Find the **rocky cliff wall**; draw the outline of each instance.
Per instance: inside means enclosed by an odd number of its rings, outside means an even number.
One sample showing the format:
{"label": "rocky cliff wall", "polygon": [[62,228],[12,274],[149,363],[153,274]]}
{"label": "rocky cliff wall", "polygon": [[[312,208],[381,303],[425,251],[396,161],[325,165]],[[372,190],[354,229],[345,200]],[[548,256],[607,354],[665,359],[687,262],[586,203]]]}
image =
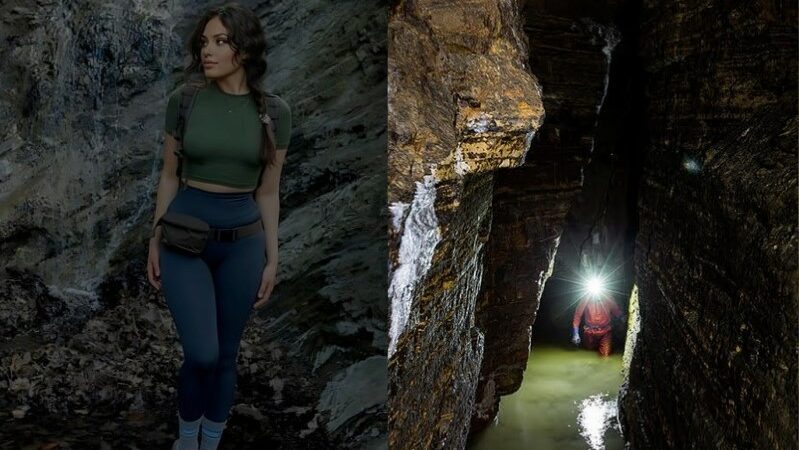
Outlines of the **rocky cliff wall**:
{"label": "rocky cliff wall", "polygon": [[626,389],[621,401],[623,428],[632,449],[697,448],[795,448],[797,439],[797,147],[797,64],[797,4],[770,1],[740,2],[644,1],[640,52],[648,78],[646,121],[650,131],[639,202],[640,225],[635,254],[641,323]]}
{"label": "rocky cliff wall", "polygon": [[[116,440],[140,435],[139,447],[161,448],[175,426],[174,388],[181,352],[163,297],[150,289],[145,276],[146,236],[150,227],[161,154],[166,96],[180,80],[184,40],[206,2],[134,1],[119,2],[4,2],[0,7],[3,68],[0,79],[7,92],[0,101],[0,193],[0,332],[0,367],[13,376],[0,382],[0,389],[10,394],[2,397],[3,429],[24,440],[19,430],[47,417],[50,434],[63,425],[65,439],[78,446],[85,435],[121,446]],[[242,341],[238,395],[228,441],[239,448],[253,442],[288,448],[339,448],[386,444],[385,407],[387,321],[385,273],[386,11],[382,2],[322,1],[244,2],[263,18],[269,46],[266,88],[284,97],[292,109],[294,129],[281,184],[280,266],[272,303],[255,316]],[[56,414],[67,414],[70,423],[58,424]],[[156,431],[139,434],[136,426]]]}
{"label": "rocky cliff wall", "polygon": [[389,232],[391,324],[389,350],[389,449],[464,448],[483,351],[483,336],[474,323],[475,304],[482,276],[482,258],[491,220],[493,170],[522,164],[533,135],[543,120],[540,90],[526,63],[527,43],[522,32],[518,4],[508,1],[394,1],[389,17],[389,201],[393,222]]}

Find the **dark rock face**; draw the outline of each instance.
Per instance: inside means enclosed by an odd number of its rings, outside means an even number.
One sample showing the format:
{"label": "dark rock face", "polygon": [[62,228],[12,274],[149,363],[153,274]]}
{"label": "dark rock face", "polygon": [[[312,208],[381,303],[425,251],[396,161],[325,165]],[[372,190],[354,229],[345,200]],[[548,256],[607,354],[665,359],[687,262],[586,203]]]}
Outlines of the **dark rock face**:
{"label": "dark rock face", "polygon": [[[4,69],[0,74],[0,81],[8,90],[0,104],[0,115],[6,125],[0,133],[0,166],[3,180],[0,184],[0,284],[23,272],[42,280],[51,295],[62,303],[64,327],[56,326],[50,336],[71,336],[102,304],[96,289],[113,269],[111,259],[126,240],[136,239],[140,251],[144,236],[139,232],[152,202],[159,151],[146,150],[158,147],[154,134],[142,131],[163,129],[163,116],[158,105],[168,89],[170,64],[180,40],[170,32],[171,14],[118,8],[109,3],[97,2],[45,2],[32,6],[27,2],[5,2],[2,8],[2,24]],[[44,320],[13,328],[15,334],[43,327]],[[10,328],[0,316],[0,325]]]}
{"label": "dark rock face", "polygon": [[[640,217],[627,218],[642,230],[636,241],[635,348],[622,402],[626,432],[633,448],[787,448],[796,433],[795,375],[796,321],[795,307],[796,241],[795,107],[795,65],[785,65],[795,54],[795,12],[765,5],[722,11],[713,6],[657,5],[646,3],[642,17],[636,17],[635,48],[643,62],[643,71],[628,92],[645,100],[633,102],[631,115],[645,112],[613,127],[638,126],[651,131],[644,147],[638,137],[618,140],[624,147],[621,177],[633,184],[618,188],[627,202],[634,198],[642,165]],[[521,378],[541,289],[549,273],[566,217],[584,185],[583,168],[595,154],[607,78],[607,58],[615,36],[608,26],[617,7],[638,7],[638,2],[596,4],[585,14],[576,12],[584,2],[527,2],[530,65],[542,87],[547,117],[521,167],[498,170],[493,174],[491,204],[475,191],[480,181],[457,162],[475,152],[450,152],[462,144],[444,123],[447,82],[464,77],[465,60],[452,58],[435,43],[467,42],[478,49],[482,30],[472,30],[470,39],[436,34],[428,22],[447,21],[440,8],[460,6],[397,1],[391,21],[390,97],[390,200],[395,213],[390,252],[394,278],[407,275],[406,296],[393,295],[392,328],[390,407],[391,444],[417,448],[462,447],[454,421],[471,407],[473,431],[483,426],[495,415],[499,396],[516,390]],[[479,297],[473,305],[468,285],[481,272],[473,263],[480,252],[486,252]],[[443,179],[465,174],[463,184],[440,183],[423,164],[444,161]],[[402,244],[407,240],[424,250],[406,257],[425,262],[404,270]],[[402,61],[423,61],[424,69],[408,74]],[[486,215],[492,220],[485,247],[482,229]],[[480,104],[479,98],[459,95],[465,105]],[[469,228],[459,224],[461,213],[473,220]],[[453,62],[444,73],[435,62]],[[476,386],[475,398],[467,396],[470,384]],[[452,361],[428,355],[452,355]],[[754,53],[753,62],[738,64]],[[472,372],[479,360],[479,377]],[[474,327],[468,320],[474,309]],[[507,84],[495,92],[508,92]]]}
{"label": "dark rock face", "polygon": [[568,9],[536,1],[526,3],[524,30],[530,41],[530,65],[542,87],[546,118],[521,167],[500,170],[495,174],[491,231],[486,252],[485,273],[476,313],[476,324],[485,335],[485,348],[470,431],[475,432],[485,427],[497,414],[500,397],[518,390],[528,361],[532,329],[544,285],[551,273],[566,217],[583,184],[583,171],[594,149],[598,113],[606,95],[611,52],[621,37],[614,27],[577,15],[578,8]]}
{"label": "dark rock face", "polygon": [[[546,177],[544,171],[529,168],[499,171],[495,176],[491,232],[486,252],[485,271],[482,288],[477,303],[476,324],[485,335],[485,347],[479,383],[477,389],[471,431],[478,431],[492,421],[498,410],[500,396],[515,392],[520,387],[529,355],[531,330],[543,286],[550,273],[564,217],[568,210],[569,201],[574,194],[571,186],[558,184],[557,180]],[[545,188],[548,183],[551,188],[548,192]],[[525,190],[519,186],[529,186]]]}
{"label": "dark rock face", "polygon": [[482,277],[483,250],[490,224],[493,172],[499,168],[521,165],[530,142],[543,117],[539,87],[526,65],[527,45],[522,33],[518,5],[513,1],[437,2],[439,1],[394,1],[389,17],[389,200],[392,216],[389,245],[391,321],[389,349],[389,449],[461,448],[465,445],[483,350],[483,336],[474,323],[475,304]]}
{"label": "dark rock face", "polygon": [[[0,103],[0,114],[7,126],[0,130],[0,292],[4,295],[0,316],[4,340],[0,345],[0,368],[13,368],[13,379],[0,381],[2,411],[15,411],[1,426],[29,446],[20,430],[52,414],[82,412],[63,436],[81,449],[78,428],[93,429],[116,449],[124,436],[141,435],[140,448],[158,448],[174,436],[176,428],[174,386],[181,353],[164,299],[146,283],[144,242],[151,223],[160,162],[166,95],[178,80],[185,52],[182,41],[207,3],[188,1],[152,9],[110,2],[39,2],[35,8],[21,2],[5,2],[0,9],[0,33],[8,44],[0,49],[7,64],[0,81],[9,90]],[[284,97],[292,109],[294,129],[281,184],[280,260],[277,286],[269,306],[255,315],[244,336],[240,353],[237,402],[228,439],[232,449],[259,444],[289,448],[344,448],[386,445],[386,349],[387,345],[385,185],[386,141],[385,6],[378,2],[243,2],[263,18],[269,46],[266,88]],[[136,433],[136,426],[147,428],[152,433]]]}
{"label": "dark rock face", "polygon": [[[482,249],[487,237],[491,188],[491,174],[468,176],[463,186],[438,185],[436,204],[445,206],[437,208],[441,234],[452,238],[443,238],[437,247],[424,288],[415,308],[429,315],[429,319],[412,322],[413,327],[402,335],[403,343],[393,355],[390,364],[390,433],[389,448],[405,449],[420,448],[462,448],[465,442],[472,401],[483,350],[483,336],[473,325],[474,303],[482,274]],[[452,265],[453,260],[462,262],[466,267]],[[434,306],[443,303],[448,307],[440,310]],[[460,205],[456,209],[451,206],[455,198]],[[414,349],[426,349],[414,355]]]}
{"label": "dark rock face", "polygon": [[625,393],[621,400],[623,429],[632,448],[758,448],[781,449],[795,448],[797,435],[797,258],[797,162],[796,57],[797,49],[796,4],[759,1],[736,3],[652,2],[644,2],[641,51],[648,80],[648,125],[650,136],[640,195],[640,225],[635,254],[641,323]]}

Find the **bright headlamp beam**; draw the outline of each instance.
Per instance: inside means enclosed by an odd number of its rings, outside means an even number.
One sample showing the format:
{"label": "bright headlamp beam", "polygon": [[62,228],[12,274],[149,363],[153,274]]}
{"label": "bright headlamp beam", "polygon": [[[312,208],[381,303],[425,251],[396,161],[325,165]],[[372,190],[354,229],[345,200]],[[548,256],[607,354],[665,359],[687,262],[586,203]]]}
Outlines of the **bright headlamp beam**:
{"label": "bright headlamp beam", "polygon": [[589,294],[593,297],[599,297],[604,291],[604,284],[602,280],[597,276],[592,276],[587,280],[586,285],[587,290]]}

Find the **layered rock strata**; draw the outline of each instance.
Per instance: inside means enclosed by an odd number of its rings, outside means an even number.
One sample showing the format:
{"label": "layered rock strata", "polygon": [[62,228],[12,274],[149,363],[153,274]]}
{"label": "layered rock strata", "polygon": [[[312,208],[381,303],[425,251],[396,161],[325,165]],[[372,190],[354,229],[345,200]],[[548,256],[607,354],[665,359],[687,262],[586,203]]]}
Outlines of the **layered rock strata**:
{"label": "layered rock strata", "polygon": [[391,324],[389,350],[389,449],[462,448],[465,444],[483,351],[483,336],[474,323],[475,306],[482,276],[482,258],[491,220],[493,170],[522,164],[531,140],[544,118],[539,88],[527,65],[527,43],[522,32],[518,5],[512,1],[476,1],[462,2],[398,1],[389,10],[389,202],[393,220],[389,236]]}
{"label": "layered rock strata", "polygon": [[640,228],[636,241],[635,261],[641,322],[625,394],[621,400],[623,429],[632,448],[750,448],[795,449],[797,436],[797,89],[797,4],[761,1],[732,3],[675,1],[666,3],[645,1],[641,26],[641,53],[648,80],[646,117],[650,135],[639,202]]}
{"label": "layered rock strata", "polygon": [[496,416],[501,396],[514,392],[520,387],[529,356],[532,330],[544,286],[551,273],[567,216],[583,186],[585,169],[594,151],[599,113],[607,94],[612,51],[622,37],[613,26],[577,15],[577,9],[564,9],[533,1],[526,4],[524,31],[530,42],[530,64],[542,87],[546,119],[532,143],[526,161],[521,167],[499,170],[494,177],[491,231],[486,250],[485,273],[476,311],[477,325],[485,334],[484,354],[472,420],[472,433],[486,426]]}

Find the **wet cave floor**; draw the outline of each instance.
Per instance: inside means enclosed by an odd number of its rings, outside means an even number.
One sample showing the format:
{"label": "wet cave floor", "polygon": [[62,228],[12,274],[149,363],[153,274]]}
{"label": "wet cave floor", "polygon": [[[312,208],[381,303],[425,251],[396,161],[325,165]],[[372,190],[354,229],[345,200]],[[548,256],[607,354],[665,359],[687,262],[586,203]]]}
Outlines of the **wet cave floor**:
{"label": "wet cave floor", "polygon": [[580,348],[554,345],[550,343],[533,344],[520,390],[502,398],[497,418],[489,427],[471,438],[468,450],[569,449],[616,450],[624,447],[616,415],[616,403],[619,387],[622,382],[622,352],[616,348],[608,358],[600,358],[596,351]]}

